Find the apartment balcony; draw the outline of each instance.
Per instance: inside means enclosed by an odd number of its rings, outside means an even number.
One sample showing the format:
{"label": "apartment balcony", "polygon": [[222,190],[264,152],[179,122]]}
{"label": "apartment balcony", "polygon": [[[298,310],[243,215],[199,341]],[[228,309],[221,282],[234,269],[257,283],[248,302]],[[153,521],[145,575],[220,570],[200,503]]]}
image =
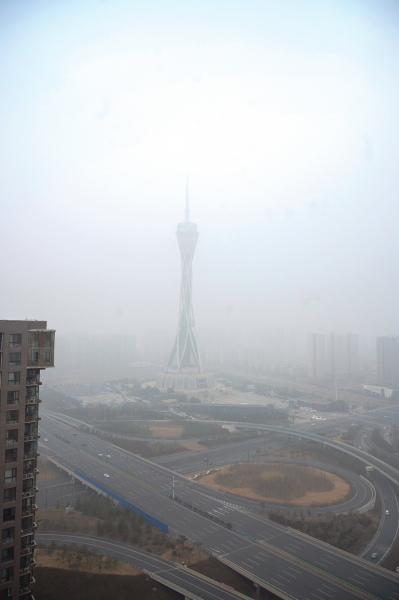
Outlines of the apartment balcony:
{"label": "apartment balcony", "polygon": [[36,404],[41,402],[41,399],[40,401],[39,396],[26,396],[25,399],[25,405],[31,405]]}
{"label": "apartment balcony", "polygon": [[40,438],[40,435],[37,433],[39,432],[33,432],[35,433],[24,434],[24,442],[35,441]]}
{"label": "apartment balcony", "polygon": [[29,585],[24,586],[20,586],[19,590],[19,594],[20,596],[25,594],[31,591],[32,590],[32,586],[35,582],[34,578],[32,576],[32,580]]}
{"label": "apartment balcony", "polygon": [[33,504],[32,506],[24,510],[22,510],[22,517],[30,516],[34,516],[36,511],[38,510],[38,508],[36,504]]}
{"label": "apartment balcony", "polygon": [[40,454],[36,449],[35,451],[31,451],[27,452],[24,453],[24,460],[35,458],[35,457],[40,456]]}
{"label": "apartment balcony", "polygon": [[26,385],[29,386],[33,385],[37,386],[42,385],[42,383],[38,377],[35,377],[31,378],[27,378],[26,381]]}
{"label": "apartment balcony", "polygon": [[33,533],[36,528],[37,530],[37,525],[34,521],[31,526],[24,529],[21,529],[21,536],[25,536]]}
{"label": "apartment balcony", "polygon": [[23,479],[28,479],[33,477],[39,474],[39,470],[36,468],[33,469],[29,471],[27,471],[23,473]]}
{"label": "apartment balcony", "polygon": [[38,492],[38,488],[35,486],[29,490],[22,492],[22,496],[23,500],[25,498],[32,497]]}
{"label": "apartment balcony", "polygon": [[25,567],[20,569],[20,575],[22,575],[27,574],[32,572],[33,564],[33,562],[32,562],[27,566]]}
{"label": "apartment balcony", "polygon": [[38,412],[34,413],[36,414],[29,415],[25,415],[25,423],[32,423],[37,422],[42,419],[38,416]]}
{"label": "apartment balcony", "polygon": [[34,547],[37,545],[35,541],[33,539],[30,545],[29,543],[26,547],[21,547],[20,554],[22,556],[32,553],[34,551]]}

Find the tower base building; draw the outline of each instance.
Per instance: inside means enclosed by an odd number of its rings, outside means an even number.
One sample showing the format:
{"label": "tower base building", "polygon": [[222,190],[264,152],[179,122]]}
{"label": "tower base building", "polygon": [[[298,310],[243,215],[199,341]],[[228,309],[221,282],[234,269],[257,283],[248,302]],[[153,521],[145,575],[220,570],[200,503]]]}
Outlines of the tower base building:
{"label": "tower base building", "polygon": [[175,391],[183,393],[189,391],[202,390],[215,387],[215,383],[213,374],[208,372],[198,373],[185,372],[175,373],[170,373],[162,372],[158,374],[157,381],[157,387],[160,389],[167,390],[171,388]]}

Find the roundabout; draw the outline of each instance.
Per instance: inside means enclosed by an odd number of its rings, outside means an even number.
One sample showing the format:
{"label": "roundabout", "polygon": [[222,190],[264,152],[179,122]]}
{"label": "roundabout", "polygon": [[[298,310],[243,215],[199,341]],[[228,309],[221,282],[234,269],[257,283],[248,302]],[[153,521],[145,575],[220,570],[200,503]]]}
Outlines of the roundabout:
{"label": "roundabout", "polygon": [[[351,511],[366,512],[374,507],[376,500],[376,492],[372,483],[364,477],[336,466],[316,461],[302,459],[273,457],[267,458],[252,458],[251,463],[232,464],[227,461],[217,461],[217,466],[209,472],[201,472],[193,473],[188,477],[197,482],[198,488],[211,491],[220,498],[249,509],[259,509],[260,503],[264,512],[272,512],[278,509],[288,510],[292,509],[320,514],[330,512],[337,514],[346,514]],[[270,474],[265,477],[277,478],[279,473],[289,465],[292,472],[291,480],[284,486],[284,482],[276,488],[285,489],[295,486],[295,474],[306,475],[308,480],[312,480],[322,484],[321,489],[291,496],[290,498],[267,495],[268,485],[261,486],[267,493],[262,495],[253,486],[249,488],[238,482],[238,473],[229,472],[230,467],[239,467],[244,473],[253,465],[262,469],[262,465],[268,467],[263,471]],[[249,477],[240,472],[241,482],[248,482]],[[320,482],[319,475],[325,478],[324,482]],[[225,473],[230,484],[226,485]]]}

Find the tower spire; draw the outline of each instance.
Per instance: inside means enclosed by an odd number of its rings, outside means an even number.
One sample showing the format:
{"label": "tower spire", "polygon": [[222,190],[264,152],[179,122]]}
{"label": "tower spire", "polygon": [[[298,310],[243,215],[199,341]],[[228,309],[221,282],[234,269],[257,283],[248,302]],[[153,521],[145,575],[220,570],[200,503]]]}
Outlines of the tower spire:
{"label": "tower spire", "polygon": [[188,174],[187,172],[186,181],[186,195],[185,214],[185,222],[189,222],[189,197],[188,178]]}

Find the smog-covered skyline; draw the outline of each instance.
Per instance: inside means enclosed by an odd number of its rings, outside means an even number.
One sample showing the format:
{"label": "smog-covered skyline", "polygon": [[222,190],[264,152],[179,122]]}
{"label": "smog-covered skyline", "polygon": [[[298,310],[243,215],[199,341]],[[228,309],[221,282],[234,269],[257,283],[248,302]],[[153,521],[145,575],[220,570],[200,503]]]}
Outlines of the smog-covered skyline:
{"label": "smog-covered skyline", "polygon": [[366,335],[398,333],[399,290],[398,191],[399,119],[397,115],[399,47],[399,8],[395,2],[310,2],[177,2],[71,1],[66,4],[5,0],[0,7],[2,74],[0,101],[2,198],[1,221],[2,319],[42,318],[61,333],[131,333],[140,336],[151,330],[175,331],[177,326],[181,261],[175,234],[177,223],[184,220],[185,176],[189,174],[191,220],[198,225],[199,238],[194,260],[194,308],[197,328],[295,329],[303,335],[307,331],[350,331]]}

